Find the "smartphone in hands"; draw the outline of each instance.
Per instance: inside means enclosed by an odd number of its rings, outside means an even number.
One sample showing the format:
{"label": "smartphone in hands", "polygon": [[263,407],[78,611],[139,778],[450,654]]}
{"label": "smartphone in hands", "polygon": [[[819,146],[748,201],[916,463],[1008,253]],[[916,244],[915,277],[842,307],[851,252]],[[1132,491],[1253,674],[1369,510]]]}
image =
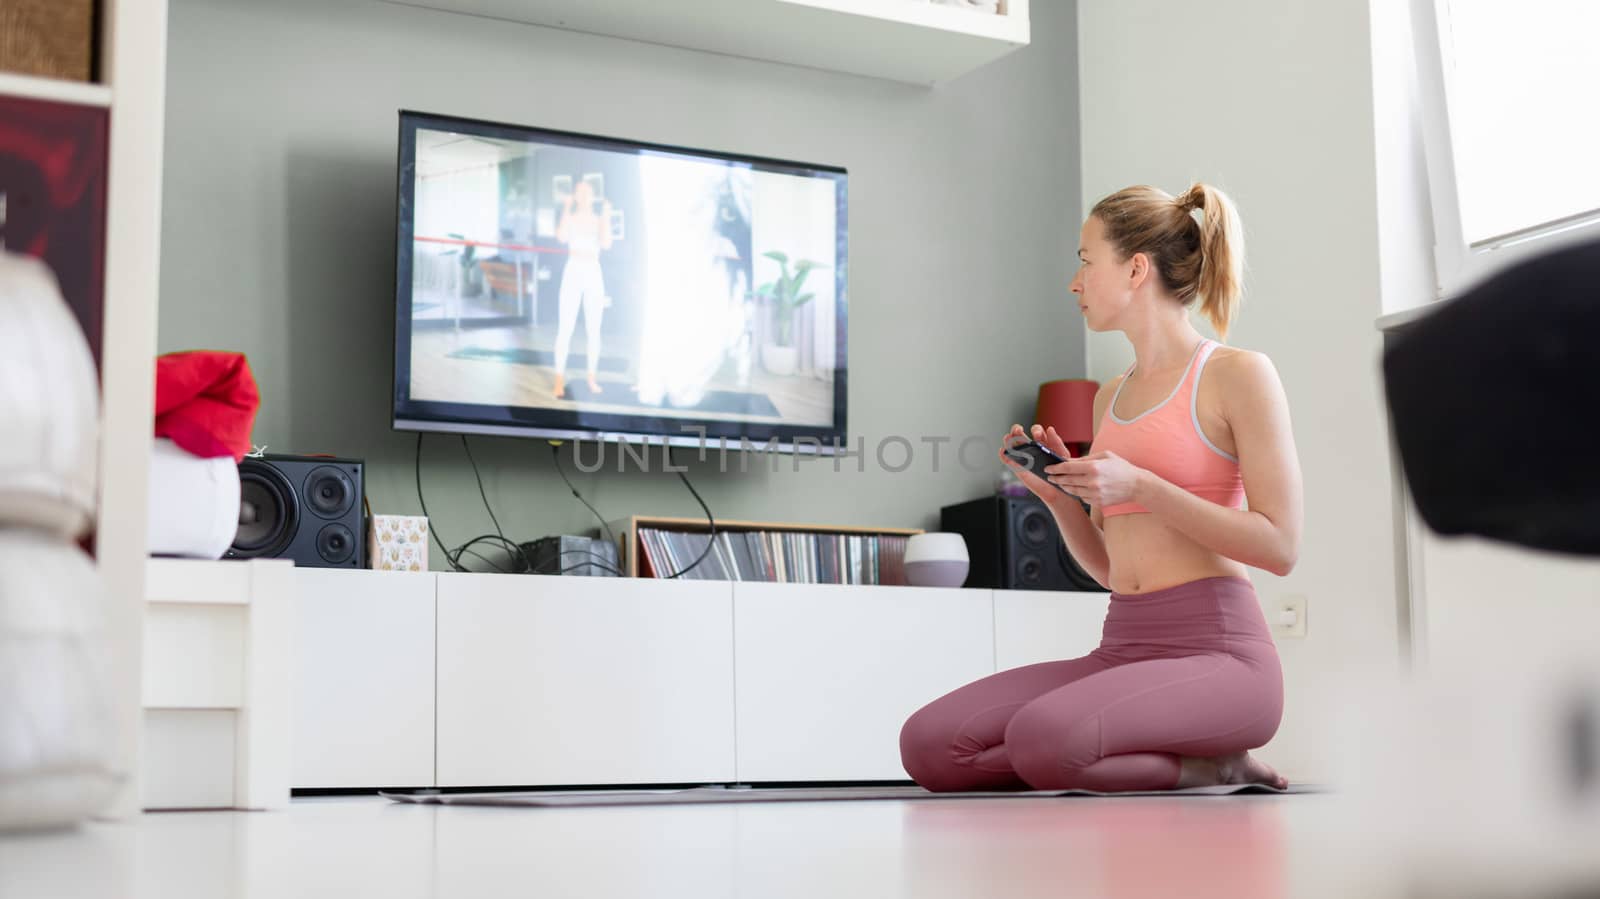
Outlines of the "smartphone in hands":
{"label": "smartphone in hands", "polygon": [[[1066,461],[1036,441],[1031,440],[1025,443],[1019,444],[1006,450],[1006,454],[1024,468],[1042,479],[1047,479],[1047,475],[1044,471],[1044,467]],[[1066,493],[1065,488],[1052,482],[1052,485]]]}

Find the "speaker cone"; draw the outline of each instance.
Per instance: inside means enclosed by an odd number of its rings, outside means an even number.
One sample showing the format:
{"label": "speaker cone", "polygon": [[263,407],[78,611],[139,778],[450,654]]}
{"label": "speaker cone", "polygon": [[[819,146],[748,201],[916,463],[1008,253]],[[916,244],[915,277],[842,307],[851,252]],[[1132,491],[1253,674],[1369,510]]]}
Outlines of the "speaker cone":
{"label": "speaker cone", "polygon": [[338,518],[348,513],[355,501],[355,488],[348,474],[334,466],[322,466],[312,470],[306,477],[303,486],[307,504],[317,516],[328,519]]}
{"label": "speaker cone", "polygon": [[1017,534],[1022,543],[1030,547],[1041,547],[1058,538],[1053,519],[1043,507],[1029,504],[1021,509],[1017,523]]}
{"label": "speaker cone", "polygon": [[1029,553],[1019,557],[1016,570],[1017,585],[1021,587],[1030,587],[1039,585],[1044,581],[1045,569],[1043,560],[1036,555]]}
{"label": "speaker cone", "polygon": [[274,556],[283,551],[295,533],[298,512],[292,485],[276,469],[246,460],[241,463],[239,472],[241,493],[238,529],[228,555],[239,557]]}
{"label": "speaker cone", "polygon": [[349,560],[356,550],[355,538],[350,529],[342,524],[334,523],[326,526],[320,531],[317,540],[317,550],[320,557],[329,564],[340,564]]}

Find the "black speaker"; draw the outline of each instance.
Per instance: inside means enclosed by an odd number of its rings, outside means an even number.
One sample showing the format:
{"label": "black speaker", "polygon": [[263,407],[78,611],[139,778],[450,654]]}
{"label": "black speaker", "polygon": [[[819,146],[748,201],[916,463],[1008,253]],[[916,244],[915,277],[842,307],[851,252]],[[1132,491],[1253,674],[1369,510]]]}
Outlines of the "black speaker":
{"label": "black speaker", "polygon": [[363,461],[349,459],[284,455],[247,456],[239,465],[241,496],[238,530],[226,558],[291,558],[298,567],[366,568]]}
{"label": "black speaker", "polygon": [[962,534],[967,544],[971,563],[965,586],[1011,589],[1105,591],[1070,557],[1051,513],[1044,503],[1030,494],[1024,497],[996,495],[942,508],[940,530]]}

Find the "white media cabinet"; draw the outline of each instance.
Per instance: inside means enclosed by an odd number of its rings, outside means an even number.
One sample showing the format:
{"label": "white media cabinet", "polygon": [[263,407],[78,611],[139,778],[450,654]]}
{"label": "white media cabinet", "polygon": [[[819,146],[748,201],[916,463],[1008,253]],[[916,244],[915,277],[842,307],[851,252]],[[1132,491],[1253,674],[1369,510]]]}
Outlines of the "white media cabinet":
{"label": "white media cabinet", "polygon": [[296,569],[291,784],[296,788],[450,787],[905,780],[896,745],[901,724],[916,708],[954,687],[1002,669],[1041,660],[1081,655],[1098,644],[1108,594],[509,575]]}

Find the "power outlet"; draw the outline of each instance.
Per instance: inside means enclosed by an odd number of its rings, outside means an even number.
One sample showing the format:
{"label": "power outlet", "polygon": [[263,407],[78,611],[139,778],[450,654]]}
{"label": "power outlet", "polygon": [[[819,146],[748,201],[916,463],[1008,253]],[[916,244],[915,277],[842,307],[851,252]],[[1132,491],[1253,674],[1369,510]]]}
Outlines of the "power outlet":
{"label": "power outlet", "polygon": [[1307,631],[1307,597],[1300,595],[1290,595],[1283,597],[1269,608],[1269,623],[1275,635],[1288,638],[1305,638]]}

